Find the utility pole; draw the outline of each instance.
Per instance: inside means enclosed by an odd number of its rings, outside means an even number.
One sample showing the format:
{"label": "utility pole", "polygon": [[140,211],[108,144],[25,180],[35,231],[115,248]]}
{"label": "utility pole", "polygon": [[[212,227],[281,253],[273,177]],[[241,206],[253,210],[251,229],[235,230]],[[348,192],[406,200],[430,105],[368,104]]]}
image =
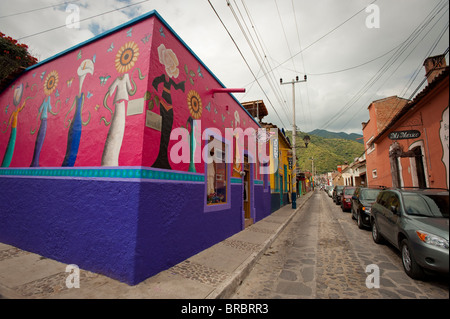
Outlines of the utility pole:
{"label": "utility pole", "polygon": [[307,77],[308,76],[304,75],[304,80],[299,80],[299,76],[296,76],[296,79],[289,82],[283,83],[282,79],[280,77],[280,83],[281,85],[286,84],[292,84],[293,102],[293,131],[292,135],[293,155],[292,166],[293,170],[292,179],[292,209],[296,209],[297,205],[296,204],[296,169],[297,171],[296,162],[296,134],[295,113],[295,84],[301,82],[305,82],[307,81]]}

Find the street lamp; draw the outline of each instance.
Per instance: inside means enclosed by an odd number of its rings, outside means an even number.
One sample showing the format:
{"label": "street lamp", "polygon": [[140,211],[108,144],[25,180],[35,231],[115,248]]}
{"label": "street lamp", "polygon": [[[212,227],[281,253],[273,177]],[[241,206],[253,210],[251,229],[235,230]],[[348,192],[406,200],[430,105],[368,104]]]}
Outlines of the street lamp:
{"label": "street lamp", "polygon": [[309,143],[310,143],[310,139],[311,140],[309,136],[307,135],[305,135],[303,139],[305,146],[297,145],[295,146],[298,148],[307,148]]}
{"label": "street lamp", "polygon": [[305,135],[303,139],[303,140],[305,144],[305,148],[307,148],[309,143],[310,143],[310,137],[307,135]]}

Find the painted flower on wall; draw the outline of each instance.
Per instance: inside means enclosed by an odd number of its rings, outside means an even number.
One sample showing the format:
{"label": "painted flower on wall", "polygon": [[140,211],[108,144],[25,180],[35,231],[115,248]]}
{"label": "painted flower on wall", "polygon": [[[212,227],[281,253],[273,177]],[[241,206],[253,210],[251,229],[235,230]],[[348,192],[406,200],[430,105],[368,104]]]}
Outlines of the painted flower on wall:
{"label": "painted flower on wall", "polygon": [[118,52],[116,56],[115,62],[115,66],[118,72],[121,73],[125,73],[129,71],[134,65],[139,55],[139,48],[137,44],[133,41],[130,41],[121,47]]}
{"label": "painted flower on wall", "polygon": [[202,103],[199,93],[194,90],[192,90],[188,92],[187,101],[190,113],[193,119],[198,119],[201,117],[202,111]]}
{"label": "painted flower on wall", "polygon": [[178,68],[179,62],[177,57],[175,53],[170,49],[166,49],[165,45],[161,44],[158,48],[158,52],[159,58],[160,63],[164,65],[165,67],[166,72],[169,77],[172,77],[177,78],[179,74],[179,70]]}
{"label": "painted flower on wall", "polygon": [[57,71],[53,71],[49,73],[44,83],[44,92],[47,96],[51,95],[56,88],[57,85],[59,80],[58,73]]}

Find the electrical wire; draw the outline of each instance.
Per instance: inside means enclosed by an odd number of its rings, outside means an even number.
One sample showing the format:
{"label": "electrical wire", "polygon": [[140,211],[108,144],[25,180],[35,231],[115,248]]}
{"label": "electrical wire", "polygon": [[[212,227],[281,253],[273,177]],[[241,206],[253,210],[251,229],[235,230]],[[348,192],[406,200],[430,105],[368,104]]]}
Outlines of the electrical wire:
{"label": "electrical wire", "polygon": [[446,5],[446,1],[444,0],[437,4],[419,25],[414,30],[396,51],[388,60],[377,72],[352,98],[351,100],[340,109],[339,109],[337,113],[326,122],[322,125],[322,129],[326,129],[328,127],[334,122],[345,114],[345,112],[349,110],[351,106],[355,104],[357,100],[359,100],[368,89],[374,85],[376,81],[378,81],[387,71],[400,57],[405,51],[413,42],[424,29],[425,27],[429,25],[436,16]]}
{"label": "electrical wire", "polygon": [[68,1],[53,5],[39,8],[26,11],[20,12],[15,13],[2,16],[0,16],[0,19],[10,17],[24,14],[38,11],[50,8],[57,7],[62,5],[67,4],[78,2],[81,0],[74,0],[72,1]]}
{"label": "electrical wire", "polygon": [[[274,85],[275,93],[277,95],[277,99],[279,103],[284,110],[285,114],[287,114],[290,112],[287,105],[286,101],[287,99],[285,95],[283,94],[284,92],[278,84],[278,79],[282,77],[278,73],[278,77],[275,77],[274,71],[272,67],[268,58],[270,56],[269,51],[262,38],[259,33],[258,29],[250,13],[248,8],[243,0],[241,0],[244,9],[247,15],[249,21],[255,34],[256,38],[261,49],[263,51],[264,59],[267,63],[266,72],[265,76],[269,78],[268,81],[273,81]],[[290,123],[292,116],[287,119]],[[273,71],[267,71],[271,69]]]}
{"label": "electrical wire", "polygon": [[[366,9],[366,6],[360,10],[335,27],[331,30],[326,33],[296,53],[286,60],[282,62],[274,68],[277,68],[284,64],[295,57],[308,49],[335,31],[362,12]],[[379,0],[374,0],[374,1],[370,3],[373,4]]]}
{"label": "electrical wire", "polygon": [[[277,87],[275,84],[275,87],[270,77],[265,69],[265,65],[264,64],[262,60],[261,62],[261,53],[259,53],[259,50],[256,45],[252,45],[252,44],[250,40],[250,37],[253,41],[254,44],[255,42],[252,37],[251,34],[247,34],[244,29],[242,24],[239,19],[237,14],[230,2],[230,1],[227,0],[227,4],[233,15],[251,50],[256,60],[260,66],[260,67],[264,69],[264,74],[271,89],[275,92]],[[289,113],[286,108],[282,108],[285,114],[288,121],[290,117]],[[275,93],[277,100],[278,98],[278,102],[282,105],[282,103],[280,100],[279,96]],[[271,104],[271,102],[269,99],[269,103]],[[246,25],[244,20],[243,23]],[[247,29],[248,31],[248,26]]]}
{"label": "electrical wire", "polygon": [[[294,16],[294,20],[296,29],[297,38],[299,43],[299,47],[301,52],[301,55],[300,53],[303,69],[303,74],[307,74],[303,55],[301,42],[300,38],[299,27],[297,23],[296,11],[295,8],[294,4],[294,0],[291,0],[292,8]],[[312,119],[309,94],[308,82],[305,82],[306,91],[307,103],[307,108],[309,115],[309,119],[308,123],[310,123],[310,130],[312,126],[313,127],[314,127]],[[303,101],[301,101],[301,102],[303,106]],[[305,115],[304,118],[306,118]],[[303,107],[302,110],[303,112]]]}
{"label": "electrical wire", "polygon": [[[118,11],[150,1],[151,0],[144,0],[139,2],[122,7],[105,12],[82,19],[79,20],[79,22],[87,21],[88,20],[104,15],[114,12]],[[55,30],[65,27],[67,26],[65,24],[60,26],[55,27],[32,34],[22,37],[21,37],[16,40],[21,40],[35,36],[45,33]]]}
{"label": "electrical wire", "polygon": [[210,0],[207,1],[210,5],[212,9],[230,37],[244,61],[252,75],[255,79],[258,85],[266,97],[269,103],[272,107],[275,113],[280,121],[283,125],[284,127],[284,124],[281,118],[276,110],[265,92],[261,86],[250,66],[247,61],[235,40],[226,26],[221,18],[213,5]]}
{"label": "electrical wire", "polygon": [[[411,86],[419,73],[423,67],[423,61],[431,54],[438,44],[442,37],[448,29],[449,23],[447,22],[440,33],[437,37],[435,41],[425,55],[422,57],[416,70],[412,75],[407,83],[399,95],[400,97],[404,98],[404,96]],[[403,60],[395,70],[391,74],[380,86],[376,91],[380,90],[395,72],[396,72],[399,67],[421,42],[428,34],[440,20],[445,14],[449,10],[446,10],[430,29],[424,34],[422,38],[411,51]],[[353,114],[343,126],[344,127],[354,119],[359,113],[364,108],[360,108],[358,112],[354,112]],[[396,111],[399,104],[400,104],[400,99],[395,106],[391,110],[390,114],[385,118],[389,119],[393,116]],[[419,85],[415,90],[415,92],[422,86],[426,79],[426,77]],[[365,105],[369,103],[373,100],[374,96],[373,96],[367,101]],[[411,100],[415,93],[413,93],[407,100]],[[444,54],[448,53],[448,48],[447,50]],[[383,123],[382,126],[383,126],[388,123]]]}
{"label": "electrical wire", "polygon": [[[298,55],[301,54],[320,41],[332,33],[351,20],[366,9],[366,7],[365,7],[355,13],[344,21],[339,24],[335,27],[318,38],[301,50],[282,62],[277,62],[277,61],[273,59],[277,64],[275,67],[268,71],[270,72],[280,67],[284,64]],[[374,0],[374,1],[369,4],[373,4],[379,0]],[[262,77],[258,78],[259,79]]]}

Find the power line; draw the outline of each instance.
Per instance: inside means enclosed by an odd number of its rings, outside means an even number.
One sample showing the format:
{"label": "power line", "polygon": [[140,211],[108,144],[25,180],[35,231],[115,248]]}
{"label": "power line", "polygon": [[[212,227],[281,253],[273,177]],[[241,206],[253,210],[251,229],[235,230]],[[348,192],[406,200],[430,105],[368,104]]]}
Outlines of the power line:
{"label": "power line", "polygon": [[[339,28],[345,24],[356,16],[360,13],[366,9],[366,7],[363,8],[348,18],[343,22],[338,25],[331,30],[311,43],[303,49],[298,52],[277,66],[275,67],[277,68],[283,64],[287,62],[291,59],[300,54],[327,36],[332,33]],[[375,3],[375,2],[379,0],[374,0],[371,4]]]}
{"label": "power line", "polygon": [[50,8],[57,7],[63,5],[78,2],[81,0],[74,0],[72,1],[68,1],[53,5],[39,8],[26,11],[20,12],[15,13],[2,16],[0,16],[0,19],[24,14],[38,11]]}
{"label": "power line", "polygon": [[[248,35],[246,34],[241,22],[240,22],[238,17],[231,3],[227,0],[228,7],[229,7],[237,23],[247,42],[254,56],[261,68],[263,68],[264,74],[266,78],[269,85],[274,92],[277,99],[279,103],[283,106],[282,102],[276,92],[277,85],[274,86],[273,81],[270,77],[270,74],[265,70],[264,59],[262,59],[261,54],[250,32]],[[288,120],[290,117],[287,112],[285,108],[282,108]],[[248,28],[241,14],[244,24],[248,31]],[[250,42],[250,38],[252,40],[254,45]],[[263,55],[266,56],[263,49]],[[250,19],[250,16],[247,10],[248,15]],[[239,7],[238,12],[240,13]],[[270,98],[269,103],[271,104]]]}
{"label": "power line", "polygon": [[370,87],[372,87],[381,77],[400,57],[424,29],[436,16],[446,5],[446,1],[445,0],[440,3],[436,5],[419,25],[414,30],[408,37],[381,68],[377,72],[352,98],[349,102],[345,105],[332,117],[328,121],[323,124],[322,128],[326,128],[334,122],[345,114],[350,108],[354,104],[362,97],[364,93],[368,91]]}
{"label": "power line", "polygon": [[[294,5],[294,0],[291,1],[291,2],[294,15],[294,20],[296,28],[297,37],[299,44],[300,51],[302,51],[302,47],[300,39],[299,26],[298,28],[296,13]],[[311,123],[311,127],[315,127],[312,124],[312,120],[310,102],[308,84],[308,82],[306,82],[306,89],[307,103],[307,107],[309,114],[309,123]],[[301,53],[301,59],[304,73],[306,74],[307,73],[304,61],[303,53]],[[302,105],[303,105],[303,101],[301,100]],[[300,93],[300,97],[301,99],[301,95]]]}
{"label": "power line", "polygon": [[[289,113],[289,109],[286,102],[286,98],[283,94],[284,92],[278,84],[278,80],[277,79],[281,77],[279,76],[276,78],[273,70],[269,60],[268,59],[268,55],[265,51],[269,51],[263,40],[260,35],[255,23],[244,1],[245,0],[241,0],[243,6],[251,25],[262,51],[263,51],[264,59],[267,63],[267,67],[265,75],[268,81],[273,81],[274,85],[273,89],[277,99],[279,103],[284,110],[284,113],[287,114]],[[288,115],[288,122],[290,122],[290,118]]]}
{"label": "power line", "polygon": [[[139,2],[115,9],[95,15],[88,17],[89,18],[80,19],[79,22],[82,22],[88,20],[107,14],[118,11],[150,1],[151,0],[144,0]],[[49,29],[35,33],[33,34],[18,38],[17,40],[20,40],[24,39],[38,35],[52,31],[58,29],[65,27],[67,26],[65,24],[60,26]]]}
{"label": "power line", "polygon": [[[401,97],[403,97],[409,89],[413,83],[420,71],[423,67],[423,62],[426,58],[430,56],[431,52],[434,50],[447,29],[448,29],[448,22],[444,27],[431,47],[423,57],[419,63],[419,65],[416,70],[410,78],[410,79],[405,86],[399,95]],[[440,20],[445,14],[446,10],[443,14],[428,31],[424,34],[422,38],[404,59],[388,78],[381,84],[377,91],[386,83],[399,67],[414,50],[418,45],[428,34]],[[359,112],[354,112],[353,114],[343,126],[344,127],[356,117],[360,111],[365,108],[360,108]],[[392,109],[387,119],[391,118],[391,117],[397,109],[398,104],[399,106],[400,100]],[[425,80],[422,81],[419,85],[415,90],[415,92],[421,87]],[[366,102],[363,106],[373,100],[373,96]],[[409,101],[415,93],[413,93],[411,97],[408,98]],[[444,54],[448,53],[448,48],[447,50]]]}
{"label": "power line", "polygon": [[[289,120],[290,116],[288,114],[287,109],[283,104],[283,99],[282,92],[276,84],[278,82],[272,76],[271,78],[271,73],[267,72],[266,61],[268,62],[267,55],[264,51],[264,47],[262,44],[255,27],[253,20],[250,15],[248,8],[245,6],[245,2],[242,0],[242,3],[246,12],[249,21],[254,31],[256,37],[261,48],[262,54],[255,41],[240,10],[235,1],[234,2],[248,33],[248,37],[245,33],[240,22],[230,3],[229,7],[233,14],[242,32],[256,59],[260,66],[263,71],[269,85],[273,91],[287,118]],[[253,43],[253,47],[248,38],[249,36]],[[259,54],[259,59],[256,55],[255,50]],[[264,58],[261,57],[264,56]],[[280,93],[280,95],[277,94]]]}
{"label": "power line", "polygon": [[210,0],[208,0],[208,2],[219,20],[223,26],[233,42],[244,61],[248,68],[251,73],[260,87],[262,91],[268,100],[270,104],[274,110],[281,123],[285,126],[278,113],[272,104],[264,91],[261,86],[255,75],[251,69],[248,63],[238,45],[221,18],[213,5]]}
{"label": "power line", "polygon": [[[279,67],[295,57],[300,54],[301,54],[308,49],[324,38],[338,29],[356,16],[367,8],[365,7],[355,13],[344,21],[311,43],[301,50],[282,62],[278,62],[275,60],[273,60],[279,64],[272,69],[268,71],[271,72],[275,69],[279,68]],[[374,0],[371,4],[375,3],[375,2],[379,0]]]}
{"label": "power line", "polygon": [[[423,62],[426,58],[430,56],[431,52],[434,50],[447,29],[448,29],[448,21],[446,25],[442,30],[431,47],[423,57],[419,63],[419,65],[414,74],[412,75],[399,96],[401,97],[405,95],[408,90],[413,83],[420,71],[423,67]],[[377,91],[384,85],[405,61],[407,57],[408,57],[435,26],[446,13],[448,10],[448,8],[434,24],[423,36],[410,52],[397,67],[391,74],[380,86]],[[390,119],[395,113],[400,102],[400,99],[395,106],[391,109],[390,114],[385,119]],[[410,97],[406,99],[410,101],[417,91],[422,86],[426,79],[426,76],[417,87]],[[353,116],[343,125],[344,127],[364,108],[362,107],[358,112],[354,112]],[[367,105],[371,101],[373,100],[373,94],[372,96],[363,106]],[[432,20],[436,15],[435,15],[425,24],[428,25]],[[441,11],[443,7],[438,10],[437,13]],[[444,54],[445,55],[448,51],[448,47]],[[383,126],[388,123],[386,121]]]}

